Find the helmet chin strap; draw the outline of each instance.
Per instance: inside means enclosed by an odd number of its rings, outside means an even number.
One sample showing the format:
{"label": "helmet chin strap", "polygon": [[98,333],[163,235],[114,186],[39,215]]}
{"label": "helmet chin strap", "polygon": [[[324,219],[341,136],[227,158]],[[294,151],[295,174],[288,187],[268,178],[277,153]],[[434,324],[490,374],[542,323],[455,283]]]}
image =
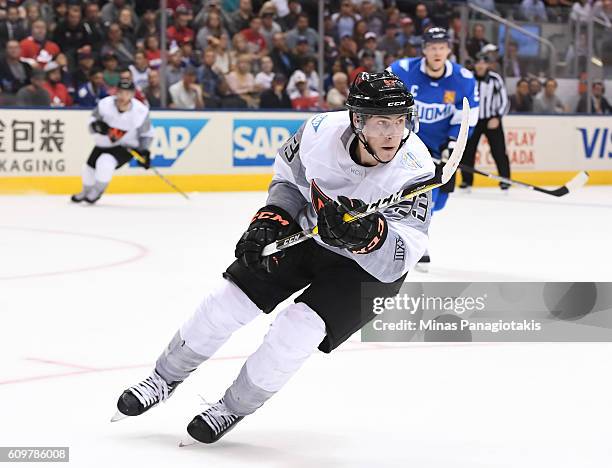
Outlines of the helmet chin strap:
{"label": "helmet chin strap", "polygon": [[400,148],[405,144],[409,137],[411,132],[409,131],[407,136],[402,139],[393,157],[389,161],[384,161],[379,158],[376,153],[371,147],[364,136],[362,131],[354,126],[352,117],[353,113],[351,110],[350,115],[350,120],[351,128],[353,132],[359,141],[364,147],[369,154],[377,161],[382,164],[386,164],[392,161],[399,151]]}

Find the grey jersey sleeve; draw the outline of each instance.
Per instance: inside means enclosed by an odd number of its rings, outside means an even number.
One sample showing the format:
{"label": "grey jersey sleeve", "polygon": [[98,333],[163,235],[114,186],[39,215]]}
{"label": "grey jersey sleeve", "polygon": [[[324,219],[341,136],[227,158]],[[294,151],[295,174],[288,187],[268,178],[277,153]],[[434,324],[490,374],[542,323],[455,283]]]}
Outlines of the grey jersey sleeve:
{"label": "grey jersey sleeve", "polygon": [[370,274],[383,282],[391,282],[396,280],[413,267],[426,251],[428,240],[428,231],[431,219],[432,195],[430,191],[416,197],[389,208],[383,212],[388,226],[388,232],[387,237],[382,247],[368,254],[354,254],[353,258]]}
{"label": "grey jersey sleeve", "polygon": [[305,173],[305,169],[300,156],[300,144],[305,125],[305,122],[292,137],[287,140],[279,150],[276,157],[274,165],[274,175],[268,190],[267,204],[278,206],[284,209],[295,219],[300,211],[308,202],[301,193],[299,187],[309,188]]}

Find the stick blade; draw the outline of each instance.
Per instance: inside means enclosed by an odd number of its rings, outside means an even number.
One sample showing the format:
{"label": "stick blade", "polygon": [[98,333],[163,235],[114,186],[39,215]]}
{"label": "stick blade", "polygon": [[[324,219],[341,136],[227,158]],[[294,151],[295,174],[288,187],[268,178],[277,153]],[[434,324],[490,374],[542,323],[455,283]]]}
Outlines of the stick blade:
{"label": "stick blade", "polygon": [[460,129],[456,144],[454,149],[448,160],[444,166],[442,176],[442,182],[444,183],[448,182],[456,171],[460,163],[467,143],[469,130],[470,105],[468,99],[464,96],[462,104],[462,117]]}
{"label": "stick blade", "polygon": [[548,190],[536,187],[533,188],[537,191],[540,191],[557,197],[561,197],[581,188],[588,182],[589,176],[587,172],[583,171],[575,175],[568,183],[563,186],[553,190]]}

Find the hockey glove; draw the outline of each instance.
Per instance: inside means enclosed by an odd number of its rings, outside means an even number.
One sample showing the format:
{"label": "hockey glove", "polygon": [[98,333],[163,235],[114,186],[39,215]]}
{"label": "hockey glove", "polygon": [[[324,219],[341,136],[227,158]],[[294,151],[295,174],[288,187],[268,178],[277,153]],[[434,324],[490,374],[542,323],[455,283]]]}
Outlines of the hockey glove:
{"label": "hockey glove", "polygon": [[448,160],[452,151],[453,151],[456,145],[456,140],[454,139],[449,139],[440,149],[441,161],[445,164]]}
{"label": "hockey glove", "polygon": [[109,125],[107,123],[102,120],[97,120],[91,123],[91,129],[96,133],[98,133],[102,135],[107,135],[110,129]]}
{"label": "hockey glove", "polygon": [[364,205],[364,201],[341,196],[337,198],[340,203],[333,201],[327,202],[318,213],[318,232],[323,242],[334,247],[345,248],[357,254],[367,254],[379,249],[383,244],[387,236],[388,227],[385,217],[380,213],[375,213],[349,223],[343,221],[343,215]]}
{"label": "hockey glove", "polygon": [[151,165],[150,151],[145,149],[143,150],[133,150],[141,156],[140,158],[135,158],[139,165],[147,170],[150,169]]}
{"label": "hockey glove", "polygon": [[265,246],[279,239],[297,231],[297,225],[291,216],[283,209],[272,205],[268,205],[258,210],[253,218],[248,228],[236,245],[235,256],[241,264],[250,270],[256,272],[266,271],[270,273],[278,267],[280,259],[284,256],[285,252],[281,251],[269,256],[262,257],[262,252]]}

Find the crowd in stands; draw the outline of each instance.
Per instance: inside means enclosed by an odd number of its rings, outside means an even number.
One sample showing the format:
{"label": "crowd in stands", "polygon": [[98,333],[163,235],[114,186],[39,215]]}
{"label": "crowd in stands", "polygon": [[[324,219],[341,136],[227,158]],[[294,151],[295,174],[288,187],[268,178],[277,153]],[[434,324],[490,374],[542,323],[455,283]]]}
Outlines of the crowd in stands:
{"label": "crowd in stands", "polygon": [[[460,54],[459,34],[464,26],[456,7],[462,2],[395,0],[327,0],[323,36],[324,76],[317,72],[319,37],[317,30],[317,1],[277,0],[168,0],[167,67],[161,69],[159,0],[139,0],[79,1],[75,0],[0,0],[0,105],[11,106],[93,107],[101,98],[113,94],[121,77],[132,77],[137,87],[136,97],[154,108],[166,102],[168,107],[177,109],[250,108],[280,108],[306,110],[343,108],[351,81],[359,72],[381,70],[398,58],[420,56],[421,36],[429,27],[438,26],[448,28],[452,39],[454,61]],[[471,0],[476,5],[493,13],[511,7],[515,17],[536,21],[569,21],[593,12],[612,25],[612,0],[589,1],[549,0]],[[548,113],[585,111],[586,96],[579,102],[577,109],[568,109],[556,95],[556,80],[532,76],[518,81],[516,94],[511,97],[512,111]],[[491,54],[496,67],[505,77],[527,77],[516,43],[510,42],[505,62],[498,54],[497,46],[487,39],[484,26],[476,22],[468,33],[467,52],[471,58],[482,52]],[[593,84],[593,109],[610,112],[610,106],[603,96],[603,82]],[[324,95],[318,96],[322,80]]]}

